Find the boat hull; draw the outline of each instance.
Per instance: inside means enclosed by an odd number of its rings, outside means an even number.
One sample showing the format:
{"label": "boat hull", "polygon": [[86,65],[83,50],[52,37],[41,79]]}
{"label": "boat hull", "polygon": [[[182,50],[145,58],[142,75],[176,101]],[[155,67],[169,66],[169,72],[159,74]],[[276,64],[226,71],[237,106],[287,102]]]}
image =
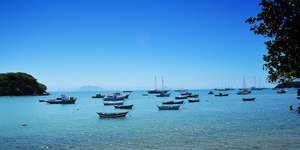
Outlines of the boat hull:
{"label": "boat hull", "polygon": [[255,98],[242,98],[243,101],[255,101]]}
{"label": "boat hull", "polygon": [[180,106],[181,105],[173,106],[175,105],[172,105],[168,106],[157,106],[159,110],[179,110]]}
{"label": "boat hull", "polygon": [[127,110],[127,112],[123,112],[111,113],[97,112],[97,114],[98,114],[100,118],[119,118],[126,117],[126,116],[128,112]]}
{"label": "boat hull", "polygon": [[124,102],[122,101],[118,101],[114,102],[103,102],[104,105],[123,105]]}
{"label": "boat hull", "polygon": [[165,101],[167,102],[162,102],[162,104],[183,104],[184,101]]}
{"label": "boat hull", "polygon": [[52,100],[46,101],[47,103],[52,104],[74,104],[76,101],[76,99],[71,99],[73,100]]}
{"label": "boat hull", "polygon": [[187,100],[191,103],[198,102],[201,100],[198,99],[196,100]]}
{"label": "boat hull", "polygon": [[117,109],[132,109],[133,105],[134,104],[130,105],[115,105],[114,107]]}

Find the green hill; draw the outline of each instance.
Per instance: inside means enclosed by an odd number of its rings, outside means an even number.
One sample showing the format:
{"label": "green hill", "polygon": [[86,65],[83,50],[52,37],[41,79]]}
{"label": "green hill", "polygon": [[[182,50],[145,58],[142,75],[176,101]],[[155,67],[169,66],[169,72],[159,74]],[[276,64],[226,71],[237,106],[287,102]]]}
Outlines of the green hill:
{"label": "green hill", "polygon": [[43,95],[48,92],[46,92],[47,87],[46,86],[42,84],[37,82],[37,81],[34,77],[30,75],[25,73],[18,72],[16,73],[0,73],[0,96],[13,96],[32,95]]}

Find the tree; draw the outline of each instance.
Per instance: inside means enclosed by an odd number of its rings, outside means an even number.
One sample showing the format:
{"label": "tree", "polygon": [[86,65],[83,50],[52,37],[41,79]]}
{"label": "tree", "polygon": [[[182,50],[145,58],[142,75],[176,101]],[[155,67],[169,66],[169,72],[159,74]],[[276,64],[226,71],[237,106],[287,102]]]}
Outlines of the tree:
{"label": "tree", "polygon": [[300,6],[300,0],[262,0],[259,4],[262,8],[260,13],[255,17],[250,17],[245,21],[253,26],[249,29],[258,35],[261,35],[268,38],[268,41],[265,42],[268,52],[267,54],[263,56],[263,60],[267,63],[264,64],[264,70],[268,70],[268,82],[288,82],[300,79],[300,57],[299,40],[300,36],[299,32],[300,26],[300,20],[299,16],[300,12],[299,8]]}

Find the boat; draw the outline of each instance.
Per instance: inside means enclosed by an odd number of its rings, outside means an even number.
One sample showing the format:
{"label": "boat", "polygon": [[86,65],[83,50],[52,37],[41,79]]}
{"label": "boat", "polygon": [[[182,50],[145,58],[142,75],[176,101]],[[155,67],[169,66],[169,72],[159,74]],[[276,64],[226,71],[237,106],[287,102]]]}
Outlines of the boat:
{"label": "boat", "polygon": [[105,96],[106,95],[97,94],[94,96],[91,97],[94,98],[104,98]]}
{"label": "boat", "polygon": [[249,89],[254,90],[262,90],[264,89],[260,87],[260,83],[261,84],[259,79],[259,83],[257,88],[256,86],[256,78],[254,78],[254,86]]}
{"label": "boat", "polygon": [[40,99],[39,102],[46,102],[48,100]]}
{"label": "boat", "polygon": [[277,90],[278,95],[279,94],[283,94],[287,92],[287,90],[283,89],[279,89],[281,90]]}
{"label": "boat", "polygon": [[142,96],[148,96],[148,94],[142,94]]}
{"label": "boat", "polygon": [[103,99],[103,101],[119,101],[124,100],[128,98],[129,94],[127,94],[121,95],[121,94],[117,92],[113,92],[112,95],[108,96],[105,96]]}
{"label": "boat", "polygon": [[240,89],[239,92],[236,93],[239,95],[246,95],[251,93],[251,91],[246,88],[247,86],[246,85],[245,78],[243,75],[243,88]]}
{"label": "boat", "polygon": [[184,90],[179,93],[183,96],[187,96],[192,94],[192,93],[185,90]]}
{"label": "boat", "polygon": [[201,100],[197,99],[189,99],[188,101],[191,103],[195,102],[199,102]]}
{"label": "boat", "polygon": [[200,96],[197,94],[190,94],[192,95],[187,95],[188,98],[198,98]]}
{"label": "boat", "polygon": [[240,95],[246,95],[251,93],[251,91],[247,89],[242,89],[238,91],[237,94]]}
{"label": "boat", "polygon": [[165,93],[163,92],[155,96],[158,97],[169,97],[170,95],[170,93]]}
{"label": "boat", "polygon": [[133,105],[133,104],[129,105],[115,105],[114,107],[118,109],[132,109]]}
{"label": "boat", "polygon": [[256,99],[254,98],[242,98],[243,101],[254,101]]}
{"label": "boat", "polygon": [[163,86],[162,90],[158,90],[157,88],[156,77],[155,75],[155,89],[152,89],[147,92],[150,94],[155,94],[166,93],[170,90],[164,90],[164,86],[163,77],[162,78],[162,88]]}
{"label": "boat", "polygon": [[209,94],[211,95],[214,94],[213,91],[209,91],[208,95]]}
{"label": "boat", "polygon": [[107,102],[103,102],[104,105],[123,105],[124,101],[109,101]]}
{"label": "boat", "polygon": [[175,97],[175,99],[187,99],[187,96],[181,96],[183,95]]}
{"label": "boat", "polygon": [[297,99],[300,100],[300,96],[297,96]]}
{"label": "boat", "polygon": [[165,105],[161,106],[157,106],[159,110],[179,110],[179,109],[181,105]]}
{"label": "boat", "polygon": [[163,104],[183,104],[184,101],[182,100],[180,101],[167,101],[161,103]]}
{"label": "boat", "polygon": [[217,96],[228,96],[229,94],[228,93],[224,93],[223,95],[223,93],[219,93],[219,94],[214,95]]}
{"label": "boat", "polygon": [[127,112],[115,112],[111,113],[103,112],[97,112],[97,114],[98,114],[100,118],[117,118],[126,117],[126,115],[127,115],[129,111],[125,111]]}
{"label": "boat", "polygon": [[122,97],[121,97],[107,96],[103,98],[103,101],[123,101],[126,99]]}
{"label": "boat", "polygon": [[76,97],[72,97],[64,95],[60,95],[62,96],[59,98],[49,100],[45,101],[50,104],[73,104],[75,103],[77,99]]}
{"label": "boat", "polygon": [[133,91],[128,90],[127,91],[123,91],[123,93],[131,93]]}

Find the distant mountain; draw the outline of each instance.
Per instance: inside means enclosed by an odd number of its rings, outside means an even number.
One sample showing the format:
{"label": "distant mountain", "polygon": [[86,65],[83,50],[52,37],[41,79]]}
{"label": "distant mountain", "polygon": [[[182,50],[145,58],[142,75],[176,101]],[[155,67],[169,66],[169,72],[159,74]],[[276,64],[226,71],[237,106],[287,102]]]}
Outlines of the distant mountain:
{"label": "distant mountain", "polygon": [[104,91],[106,90],[99,86],[95,86],[85,85],[87,86],[83,86],[76,90],[79,91]]}
{"label": "distant mountain", "polygon": [[300,81],[293,81],[295,82],[282,83],[277,85],[275,88],[300,88]]}

